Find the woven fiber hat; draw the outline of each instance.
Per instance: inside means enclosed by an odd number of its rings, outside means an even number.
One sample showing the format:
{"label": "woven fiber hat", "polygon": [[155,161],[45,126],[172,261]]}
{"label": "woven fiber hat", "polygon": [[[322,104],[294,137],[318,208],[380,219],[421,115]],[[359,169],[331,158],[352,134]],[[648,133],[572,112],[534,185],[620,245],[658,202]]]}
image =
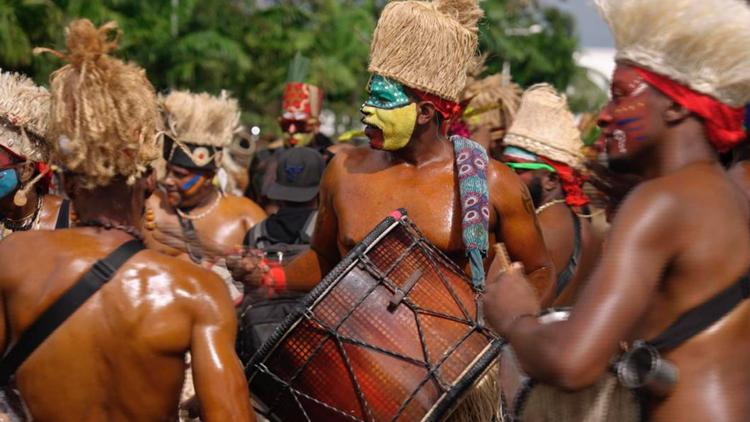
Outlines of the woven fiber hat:
{"label": "woven fiber hat", "polygon": [[393,1],[387,4],[378,21],[372,41],[368,71],[398,81],[406,86],[420,90],[454,102],[459,102],[466,83],[467,71],[473,67],[478,59],[476,54],[478,45],[477,24],[483,13],[476,0],[436,0],[431,2],[425,1]]}
{"label": "woven fiber hat", "polygon": [[47,147],[43,140],[46,135],[50,106],[50,94],[45,88],[35,85],[31,79],[19,74],[0,71],[0,145],[22,159],[34,162],[42,162],[47,160]]}
{"label": "woven fiber hat", "polygon": [[750,101],[750,49],[747,44],[750,39],[750,8],[745,0],[595,0],[601,13],[611,28],[617,47],[616,60],[629,62],[671,79],[698,92],[708,95],[732,107],[741,107]]}
{"label": "woven fiber hat", "polygon": [[547,84],[538,84],[531,87],[523,94],[520,107],[510,128],[504,139],[505,145],[518,147],[552,160],[566,164],[576,169],[582,169],[584,158],[582,153],[583,143],[573,115],[569,110],[565,96],[558,94],[554,88]]}
{"label": "woven fiber hat", "polygon": [[497,128],[506,128],[511,125],[520,104],[522,89],[516,84],[508,80],[501,74],[496,74],[480,79],[474,79],[470,80],[464,92],[464,99],[469,101],[464,115],[470,126],[474,124],[487,126],[492,129]]}

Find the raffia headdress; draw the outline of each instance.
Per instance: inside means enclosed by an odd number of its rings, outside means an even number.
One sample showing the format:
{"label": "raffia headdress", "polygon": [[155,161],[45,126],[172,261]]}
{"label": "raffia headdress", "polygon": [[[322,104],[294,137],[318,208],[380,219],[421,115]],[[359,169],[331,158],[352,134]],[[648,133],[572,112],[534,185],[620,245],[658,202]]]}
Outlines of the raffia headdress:
{"label": "raffia headdress", "polygon": [[583,143],[575,119],[568,106],[565,96],[558,94],[554,88],[547,84],[538,84],[531,87],[523,94],[520,107],[514,121],[504,139],[506,145],[522,148],[533,153],[581,170],[584,158],[582,152]]}
{"label": "raffia headdress", "polygon": [[742,0],[596,0],[597,5],[612,31],[618,49],[616,59],[630,62],[680,83],[696,91],[710,96],[733,107],[743,106],[750,101],[750,49],[747,44],[750,39],[750,7]]}
{"label": "raffia headdress", "polygon": [[478,58],[476,54],[478,45],[477,24],[483,13],[476,0],[466,0],[402,1],[391,1],[384,9],[378,21],[371,45],[369,71],[397,81],[409,87],[423,91],[454,102],[459,102],[466,83],[467,70],[474,66]]}
{"label": "raffia headdress", "polygon": [[116,48],[121,33],[114,21],[97,28],[87,18],[72,21],[66,29],[67,54],[47,49],[35,49],[35,52],[49,52],[69,63],[51,75],[51,102],[48,140],[51,148],[51,161],[80,176],[85,187],[106,186],[116,177],[125,177],[128,183],[133,183],[147,168],[158,155],[156,127],[158,116],[155,93],[143,70],[134,64],[128,64],[107,55]]}
{"label": "raffia headdress", "polygon": [[511,125],[520,104],[522,90],[518,85],[507,80],[503,74],[496,74],[479,80],[474,79],[469,82],[464,93],[464,99],[469,101],[464,114],[465,120],[471,125],[484,125],[491,129],[506,128]]}
{"label": "raffia headdress", "polygon": [[222,149],[230,144],[239,125],[240,113],[237,101],[223,91],[219,97],[204,93],[197,94],[186,91],[173,91],[161,100],[167,135],[169,139],[165,143],[165,157],[168,161],[178,165],[194,168],[208,168],[215,169],[221,160]]}
{"label": "raffia headdress", "polygon": [[0,71],[0,146],[4,147],[19,157],[35,162],[46,161],[47,146],[43,139],[46,135],[49,117],[50,95],[46,89],[35,85],[33,81],[25,76],[14,73]]}

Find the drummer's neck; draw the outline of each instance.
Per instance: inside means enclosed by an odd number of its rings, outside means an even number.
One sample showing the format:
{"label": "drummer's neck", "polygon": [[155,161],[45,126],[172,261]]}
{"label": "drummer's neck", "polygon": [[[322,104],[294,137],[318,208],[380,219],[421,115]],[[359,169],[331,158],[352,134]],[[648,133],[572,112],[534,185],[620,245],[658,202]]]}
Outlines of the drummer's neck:
{"label": "drummer's neck", "polygon": [[419,167],[448,158],[452,159],[452,148],[438,129],[437,124],[433,123],[425,125],[416,125],[412,137],[405,147],[391,153],[395,161],[402,161],[413,165]]}

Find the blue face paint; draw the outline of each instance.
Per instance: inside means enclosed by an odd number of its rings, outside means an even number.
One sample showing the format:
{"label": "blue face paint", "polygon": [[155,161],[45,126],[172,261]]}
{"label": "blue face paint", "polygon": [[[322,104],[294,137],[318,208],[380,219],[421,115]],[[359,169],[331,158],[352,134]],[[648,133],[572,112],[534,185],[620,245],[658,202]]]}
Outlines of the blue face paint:
{"label": "blue face paint", "polygon": [[190,190],[201,178],[201,176],[199,175],[195,175],[188,181],[181,186],[181,189],[186,192]]}
{"label": "blue face paint", "polygon": [[0,198],[4,198],[11,193],[16,190],[19,184],[17,172],[15,168],[7,168],[0,171]]}

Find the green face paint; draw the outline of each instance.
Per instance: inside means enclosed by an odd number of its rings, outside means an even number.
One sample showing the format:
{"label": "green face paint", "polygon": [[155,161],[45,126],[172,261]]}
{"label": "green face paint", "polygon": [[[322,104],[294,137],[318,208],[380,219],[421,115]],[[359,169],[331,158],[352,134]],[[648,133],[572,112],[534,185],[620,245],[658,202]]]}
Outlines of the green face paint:
{"label": "green face paint", "polygon": [[389,110],[403,107],[407,105],[411,102],[403,86],[397,82],[376,74],[373,74],[368,85],[369,96],[364,105],[370,107]]}

